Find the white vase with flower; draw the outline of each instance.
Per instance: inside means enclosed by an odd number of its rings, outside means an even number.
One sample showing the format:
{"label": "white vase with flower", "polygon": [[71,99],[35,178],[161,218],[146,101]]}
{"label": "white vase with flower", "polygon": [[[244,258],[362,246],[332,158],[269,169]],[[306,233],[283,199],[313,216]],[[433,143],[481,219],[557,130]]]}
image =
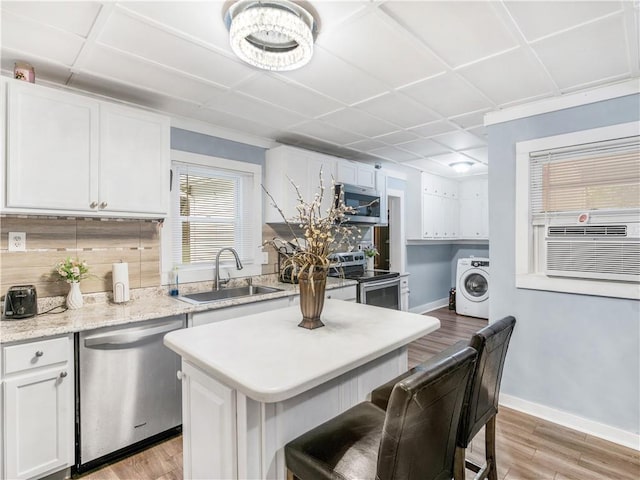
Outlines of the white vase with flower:
{"label": "white vase with flower", "polygon": [[78,309],[82,307],[84,302],[81,290],[80,289],[80,281],[88,276],[89,268],[86,262],[76,259],[67,258],[56,265],[56,273],[68,283],[70,284],[70,289],[66,299],[67,308],[72,309]]}

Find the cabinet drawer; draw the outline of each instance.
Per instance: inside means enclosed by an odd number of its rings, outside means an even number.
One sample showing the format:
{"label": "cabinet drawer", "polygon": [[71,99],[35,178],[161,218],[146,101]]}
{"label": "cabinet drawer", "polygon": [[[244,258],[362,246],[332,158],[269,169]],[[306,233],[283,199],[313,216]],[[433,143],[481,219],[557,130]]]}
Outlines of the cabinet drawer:
{"label": "cabinet drawer", "polygon": [[22,371],[69,361],[69,337],[63,337],[3,347],[3,358],[4,374],[6,375]]}

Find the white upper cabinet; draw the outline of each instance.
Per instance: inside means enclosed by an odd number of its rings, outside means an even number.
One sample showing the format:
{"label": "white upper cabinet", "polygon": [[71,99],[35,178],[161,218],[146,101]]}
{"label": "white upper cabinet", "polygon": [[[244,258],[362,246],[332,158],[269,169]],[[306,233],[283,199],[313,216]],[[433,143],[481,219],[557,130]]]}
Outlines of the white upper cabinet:
{"label": "white upper cabinet", "polygon": [[[335,178],[337,159],[329,156],[305,150],[287,146],[280,146],[266,151],[265,182],[265,187],[284,214],[286,219],[291,219],[297,215],[298,196],[295,189],[291,182],[295,184],[304,201],[308,203],[313,202],[315,194],[320,193],[320,174],[322,170],[322,183],[324,187],[323,198],[321,208],[324,213],[329,208],[333,199],[332,184],[332,177]],[[280,223],[284,221],[277,209],[272,206],[272,200],[266,197],[264,214],[266,223]]]}
{"label": "white upper cabinet", "polygon": [[17,81],[8,81],[7,124],[6,193],[3,211],[8,213],[55,214],[71,214],[91,216],[154,217],[164,216],[168,209],[170,157],[168,118],[140,110],[113,104],[75,94]]}
{"label": "white upper cabinet", "polygon": [[102,104],[100,111],[100,152],[98,208],[113,212],[144,212],[163,216],[168,211],[169,191],[169,123],[167,118],[139,110],[114,105]]}
{"label": "white upper cabinet", "polygon": [[474,179],[460,181],[460,233],[462,238],[467,239],[477,238],[480,239],[487,239],[489,234],[488,229],[488,182],[486,178]]}
{"label": "white upper cabinet", "polygon": [[337,164],[337,171],[336,182],[341,183],[350,184],[368,188],[375,188],[376,182],[375,168],[360,162],[357,162],[340,159]]}

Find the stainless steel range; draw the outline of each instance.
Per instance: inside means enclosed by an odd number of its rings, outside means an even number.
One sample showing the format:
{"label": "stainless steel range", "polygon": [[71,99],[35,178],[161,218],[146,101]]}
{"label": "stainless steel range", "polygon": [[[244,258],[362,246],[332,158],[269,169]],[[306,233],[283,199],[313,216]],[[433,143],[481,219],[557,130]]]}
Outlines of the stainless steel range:
{"label": "stainless steel range", "polygon": [[336,277],[341,277],[358,281],[357,300],[360,303],[399,310],[401,309],[401,284],[399,273],[385,270],[367,270],[364,252],[333,253],[330,258],[333,262],[329,275]]}

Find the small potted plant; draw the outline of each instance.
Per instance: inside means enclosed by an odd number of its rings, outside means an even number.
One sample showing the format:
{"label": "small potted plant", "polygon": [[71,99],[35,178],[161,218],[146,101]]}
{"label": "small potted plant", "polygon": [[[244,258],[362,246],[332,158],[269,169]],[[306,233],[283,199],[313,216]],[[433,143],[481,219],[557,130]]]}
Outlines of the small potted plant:
{"label": "small potted plant", "polygon": [[71,285],[66,301],[67,307],[70,309],[77,309],[83,307],[83,299],[79,284],[80,280],[86,278],[89,274],[89,268],[87,262],[77,259],[71,259],[70,257],[60,262],[56,266],[56,273]]}
{"label": "small potted plant", "polygon": [[369,245],[363,249],[367,262],[367,270],[373,270],[374,268],[374,256],[379,255],[379,251],[377,250],[376,246],[372,245]]}

